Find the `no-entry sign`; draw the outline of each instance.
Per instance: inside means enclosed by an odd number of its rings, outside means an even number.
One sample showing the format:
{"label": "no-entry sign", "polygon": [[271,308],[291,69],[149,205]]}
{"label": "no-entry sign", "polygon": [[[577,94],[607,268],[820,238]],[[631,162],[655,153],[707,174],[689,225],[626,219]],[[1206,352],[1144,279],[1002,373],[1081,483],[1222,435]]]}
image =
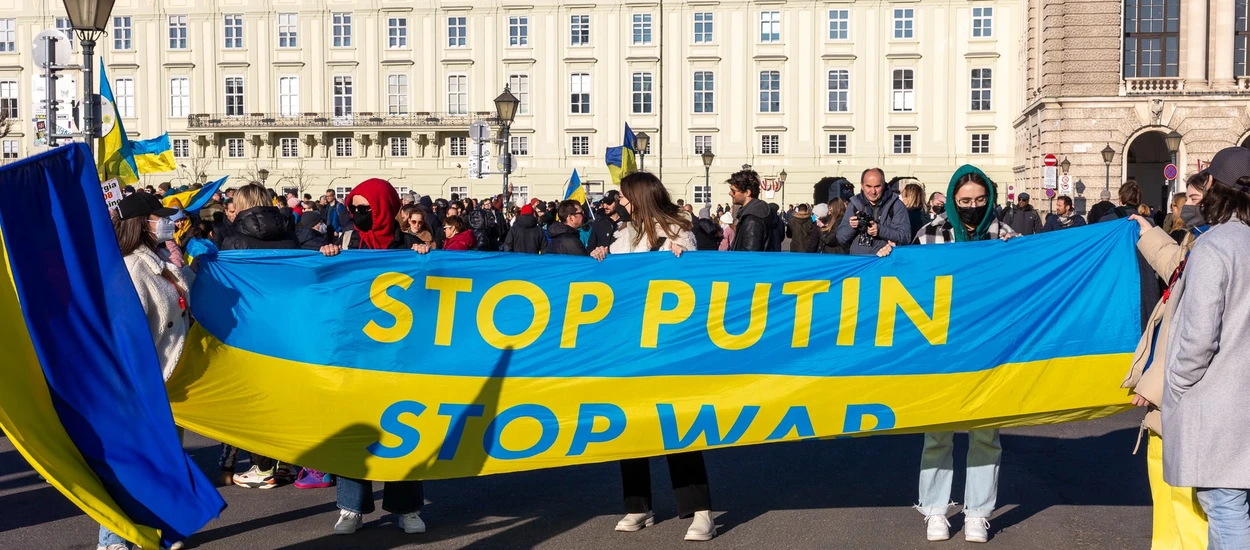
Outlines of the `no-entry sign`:
{"label": "no-entry sign", "polygon": [[1044,156],[1044,166],[1053,167],[1058,165],[1058,161],[1056,156],[1052,154],[1048,154]]}

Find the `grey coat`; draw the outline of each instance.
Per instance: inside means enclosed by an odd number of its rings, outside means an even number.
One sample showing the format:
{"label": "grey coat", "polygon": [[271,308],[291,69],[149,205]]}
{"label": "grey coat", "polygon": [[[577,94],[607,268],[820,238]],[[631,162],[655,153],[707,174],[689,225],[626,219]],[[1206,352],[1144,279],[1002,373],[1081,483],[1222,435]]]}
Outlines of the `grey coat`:
{"label": "grey coat", "polygon": [[1234,219],[1213,228],[1196,241],[1182,277],[1175,285],[1170,300],[1179,300],[1171,325],[1167,353],[1162,415],[1164,447],[1164,479],[1171,486],[1250,489],[1250,410],[1246,407],[1250,389],[1250,289],[1245,275],[1250,269],[1250,227]]}
{"label": "grey coat", "polygon": [[[914,235],[907,210],[900,197],[886,187],[877,207],[872,207],[862,192],[852,198],[842,220],[836,230],[836,236],[839,246],[848,247],[851,255],[873,255],[890,241],[898,245],[905,245],[911,243]],[[850,221],[858,211],[866,211],[878,225],[878,235],[861,242],[859,236],[861,231],[866,233],[867,228],[858,229],[850,227]]]}

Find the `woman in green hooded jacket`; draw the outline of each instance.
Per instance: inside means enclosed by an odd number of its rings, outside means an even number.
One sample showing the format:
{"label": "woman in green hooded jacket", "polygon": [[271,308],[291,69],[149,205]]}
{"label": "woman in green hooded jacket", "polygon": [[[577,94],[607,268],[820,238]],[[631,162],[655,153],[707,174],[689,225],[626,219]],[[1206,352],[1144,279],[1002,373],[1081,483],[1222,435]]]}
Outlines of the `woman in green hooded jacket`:
{"label": "woman in green hooded jacket", "polygon": [[[914,244],[934,244],[979,241],[997,238],[1005,240],[1018,235],[1006,224],[999,221],[993,213],[996,195],[995,185],[982,171],[970,165],[964,165],[955,172],[949,181],[945,211],[917,231]],[[964,531],[967,542],[988,542],[989,519],[995,508],[1002,450],[997,429],[969,430],[964,513]],[[941,541],[950,539],[950,525],[948,519],[953,478],[953,432],[925,433],[921,464],[918,510],[925,515],[927,538],[931,541]],[[882,257],[889,254],[895,243],[891,243],[877,254]]]}

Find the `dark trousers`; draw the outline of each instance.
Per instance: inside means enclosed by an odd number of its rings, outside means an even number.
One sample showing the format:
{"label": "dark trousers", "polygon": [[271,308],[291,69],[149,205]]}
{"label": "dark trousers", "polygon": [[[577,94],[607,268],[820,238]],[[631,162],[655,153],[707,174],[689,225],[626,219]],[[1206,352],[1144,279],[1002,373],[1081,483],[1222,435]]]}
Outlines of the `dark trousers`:
{"label": "dark trousers", "polygon": [[[709,511],[711,506],[707,472],[701,451],[666,455],[679,517],[687,517],[699,511]],[[649,459],[645,458],[624,460],[620,462],[625,505],[627,513],[645,513],[652,509],[651,481]]]}
{"label": "dark trousers", "polygon": [[[234,472],[239,449],[230,445],[222,444],[221,449],[221,454],[219,458],[219,466],[222,471]],[[275,464],[274,459],[255,454],[250,452],[252,464],[258,467],[262,471],[267,471],[273,468]]]}
{"label": "dark trousers", "polygon": [[[420,511],[424,503],[423,481],[384,482],[382,510],[401,515]],[[368,514],[376,510],[373,495],[373,482],[366,480],[359,480],[339,476],[337,482],[337,504],[340,509],[361,514]]]}

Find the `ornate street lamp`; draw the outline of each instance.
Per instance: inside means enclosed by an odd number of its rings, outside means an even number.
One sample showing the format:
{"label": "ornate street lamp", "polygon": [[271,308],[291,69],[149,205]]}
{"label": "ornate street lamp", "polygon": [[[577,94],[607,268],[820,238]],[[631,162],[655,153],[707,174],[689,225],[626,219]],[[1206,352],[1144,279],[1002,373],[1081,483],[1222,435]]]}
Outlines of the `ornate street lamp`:
{"label": "ornate street lamp", "polygon": [[710,149],[701,154],[701,158],[705,167],[705,191],[710,195],[710,167],[714,160],[715,156]]}
{"label": "ornate street lamp", "polygon": [[203,184],[206,183],[207,179],[207,174],[202,171],[197,175],[197,176],[199,183]]}
{"label": "ornate street lamp", "polygon": [[639,160],[639,169],[644,170],[644,156],[649,143],[649,135],[644,132],[636,134],[636,142]]}
{"label": "ornate street lamp", "polygon": [[[1177,156],[1183,137],[1179,132],[1173,130],[1164,137],[1166,146],[1170,154],[1171,164],[1175,165],[1177,161]],[[1176,182],[1175,178],[1169,179],[1169,189],[1175,192]]]}
{"label": "ornate street lamp", "polygon": [[[114,4],[114,0],[62,0],[72,28],[79,37],[83,50],[84,61],[82,69],[84,90],[83,115],[83,140],[94,153],[94,141],[98,116],[98,104],[95,100],[93,72],[93,60],[96,41],[106,31]],[[49,121],[50,132],[56,133],[53,121]]]}
{"label": "ornate street lamp", "polygon": [[268,177],[269,177],[270,173],[267,169],[261,168],[257,173],[258,176],[263,184],[266,182]]}
{"label": "ornate street lamp", "polygon": [[1101,152],[1106,167],[1105,186],[1105,191],[1109,192],[1109,168],[1115,154],[1115,152],[1108,143],[1107,145]]}
{"label": "ornate street lamp", "polygon": [[520,102],[518,98],[510,92],[510,85],[505,85],[504,91],[494,99],[498,118],[502,126],[501,136],[503,152],[500,160],[502,165],[503,179],[503,191],[502,198],[504,203],[508,204],[509,178],[512,167],[512,158],[510,150],[510,139],[509,134],[510,126],[514,120]]}
{"label": "ornate street lamp", "polygon": [[1065,176],[1067,174],[1070,168],[1071,164],[1069,160],[1065,156],[1063,160],[1061,161],[1059,166]]}

